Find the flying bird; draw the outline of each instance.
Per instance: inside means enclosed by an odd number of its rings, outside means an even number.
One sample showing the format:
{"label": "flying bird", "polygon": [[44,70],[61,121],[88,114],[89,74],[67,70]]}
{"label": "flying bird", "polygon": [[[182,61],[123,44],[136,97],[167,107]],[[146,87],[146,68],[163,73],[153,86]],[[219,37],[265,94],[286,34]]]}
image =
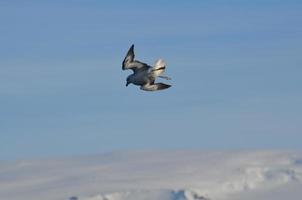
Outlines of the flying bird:
{"label": "flying bird", "polygon": [[127,81],[126,86],[127,86],[132,83],[132,84],[140,86],[141,91],[142,90],[149,91],[154,91],[166,89],[172,86],[167,84],[161,83],[155,83],[155,80],[157,77],[162,78],[167,80],[171,80],[171,78],[161,75],[165,72],[166,65],[163,59],[158,59],[155,63],[153,67],[152,67],[147,64],[134,59],[135,56],[134,51],[134,45],[132,45],[128,51],[123,61],[122,65],[122,69],[125,70],[130,69],[134,72],[133,73],[127,77]]}

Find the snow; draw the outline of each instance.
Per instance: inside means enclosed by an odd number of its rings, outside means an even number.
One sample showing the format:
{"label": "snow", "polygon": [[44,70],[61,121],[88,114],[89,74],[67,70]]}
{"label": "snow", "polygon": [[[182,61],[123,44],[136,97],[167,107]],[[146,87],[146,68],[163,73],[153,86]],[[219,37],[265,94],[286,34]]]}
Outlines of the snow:
{"label": "snow", "polygon": [[136,200],[226,200],[231,199],[236,200],[267,199],[298,199],[302,194],[302,153],[291,151],[229,151],[225,152],[197,151],[137,151],[135,152],[117,152],[94,156],[88,156],[59,159],[37,160],[29,160],[10,162],[0,162],[0,199],[19,200],[23,199],[38,200]]}

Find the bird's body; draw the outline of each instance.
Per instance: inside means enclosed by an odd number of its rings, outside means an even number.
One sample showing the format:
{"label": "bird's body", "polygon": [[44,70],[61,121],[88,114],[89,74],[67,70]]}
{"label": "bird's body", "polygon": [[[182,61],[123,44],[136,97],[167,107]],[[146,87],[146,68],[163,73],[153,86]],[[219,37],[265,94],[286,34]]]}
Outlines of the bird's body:
{"label": "bird's body", "polygon": [[136,73],[134,73],[128,76],[128,78],[129,82],[130,82],[135,85],[141,86],[142,85],[149,84],[153,81],[148,77],[148,71],[140,71]]}
{"label": "bird's body", "polygon": [[142,62],[135,60],[134,59],[134,45],[132,45],[128,51],[126,56],[122,64],[122,69],[125,70],[129,69],[133,70],[133,74],[129,75],[127,78],[127,82],[126,86],[127,86],[131,83],[140,86],[140,89],[148,91],[153,91],[162,90],[171,87],[171,85],[169,85],[162,83],[155,83],[155,81],[156,77],[160,77],[169,80],[170,78],[163,76],[159,76],[164,72],[165,68],[165,62],[161,59],[157,60],[154,66],[152,67]]}

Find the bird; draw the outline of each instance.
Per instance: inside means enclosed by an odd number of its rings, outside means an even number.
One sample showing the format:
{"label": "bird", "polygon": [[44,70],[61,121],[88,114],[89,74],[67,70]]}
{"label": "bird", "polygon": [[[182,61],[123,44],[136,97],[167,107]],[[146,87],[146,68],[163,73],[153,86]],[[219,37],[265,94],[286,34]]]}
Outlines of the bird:
{"label": "bird", "polygon": [[128,76],[126,80],[126,86],[130,85],[128,84],[133,84],[139,86],[141,90],[148,91],[154,91],[163,90],[168,88],[172,86],[164,83],[155,83],[155,80],[157,77],[162,78],[167,80],[171,80],[171,78],[166,76],[162,76],[165,70],[166,66],[165,61],[162,59],[157,59],[153,67],[152,67],[147,64],[137,60],[134,60],[135,56],[134,51],[134,44],[132,44],[127,53],[122,63],[122,70],[126,70],[130,69],[134,72]]}

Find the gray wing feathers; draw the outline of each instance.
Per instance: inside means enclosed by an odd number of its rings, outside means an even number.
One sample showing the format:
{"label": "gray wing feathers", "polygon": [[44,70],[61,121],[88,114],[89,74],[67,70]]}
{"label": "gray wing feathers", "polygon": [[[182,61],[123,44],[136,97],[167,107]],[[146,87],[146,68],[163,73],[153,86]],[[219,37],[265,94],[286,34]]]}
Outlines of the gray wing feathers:
{"label": "gray wing feathers", "polygon": [[123,70],[132,69],[134,72],[138,70],[147,70],[151,67],[146,64],[136,60],[134,60],[135,55],[134,52],[134,45],[132,45],[129,49],[124,59],[122,64],[122,68]]}
{"label": "gray wing feathers", "polygon": [[161,83],[156,83],[154,84],[147,84],[140,87],[140,89],[147,91],[154,91],[166,89],[172,86],[167,84]]}
{"label": "gray wing feathers", "polygon": [[122,69],[124,70],[128,69],[129,65],[129,64],[133,62],[135,56],[134,51],[134,45],[132,45],[128,51],[123,61],[122,65]]}

